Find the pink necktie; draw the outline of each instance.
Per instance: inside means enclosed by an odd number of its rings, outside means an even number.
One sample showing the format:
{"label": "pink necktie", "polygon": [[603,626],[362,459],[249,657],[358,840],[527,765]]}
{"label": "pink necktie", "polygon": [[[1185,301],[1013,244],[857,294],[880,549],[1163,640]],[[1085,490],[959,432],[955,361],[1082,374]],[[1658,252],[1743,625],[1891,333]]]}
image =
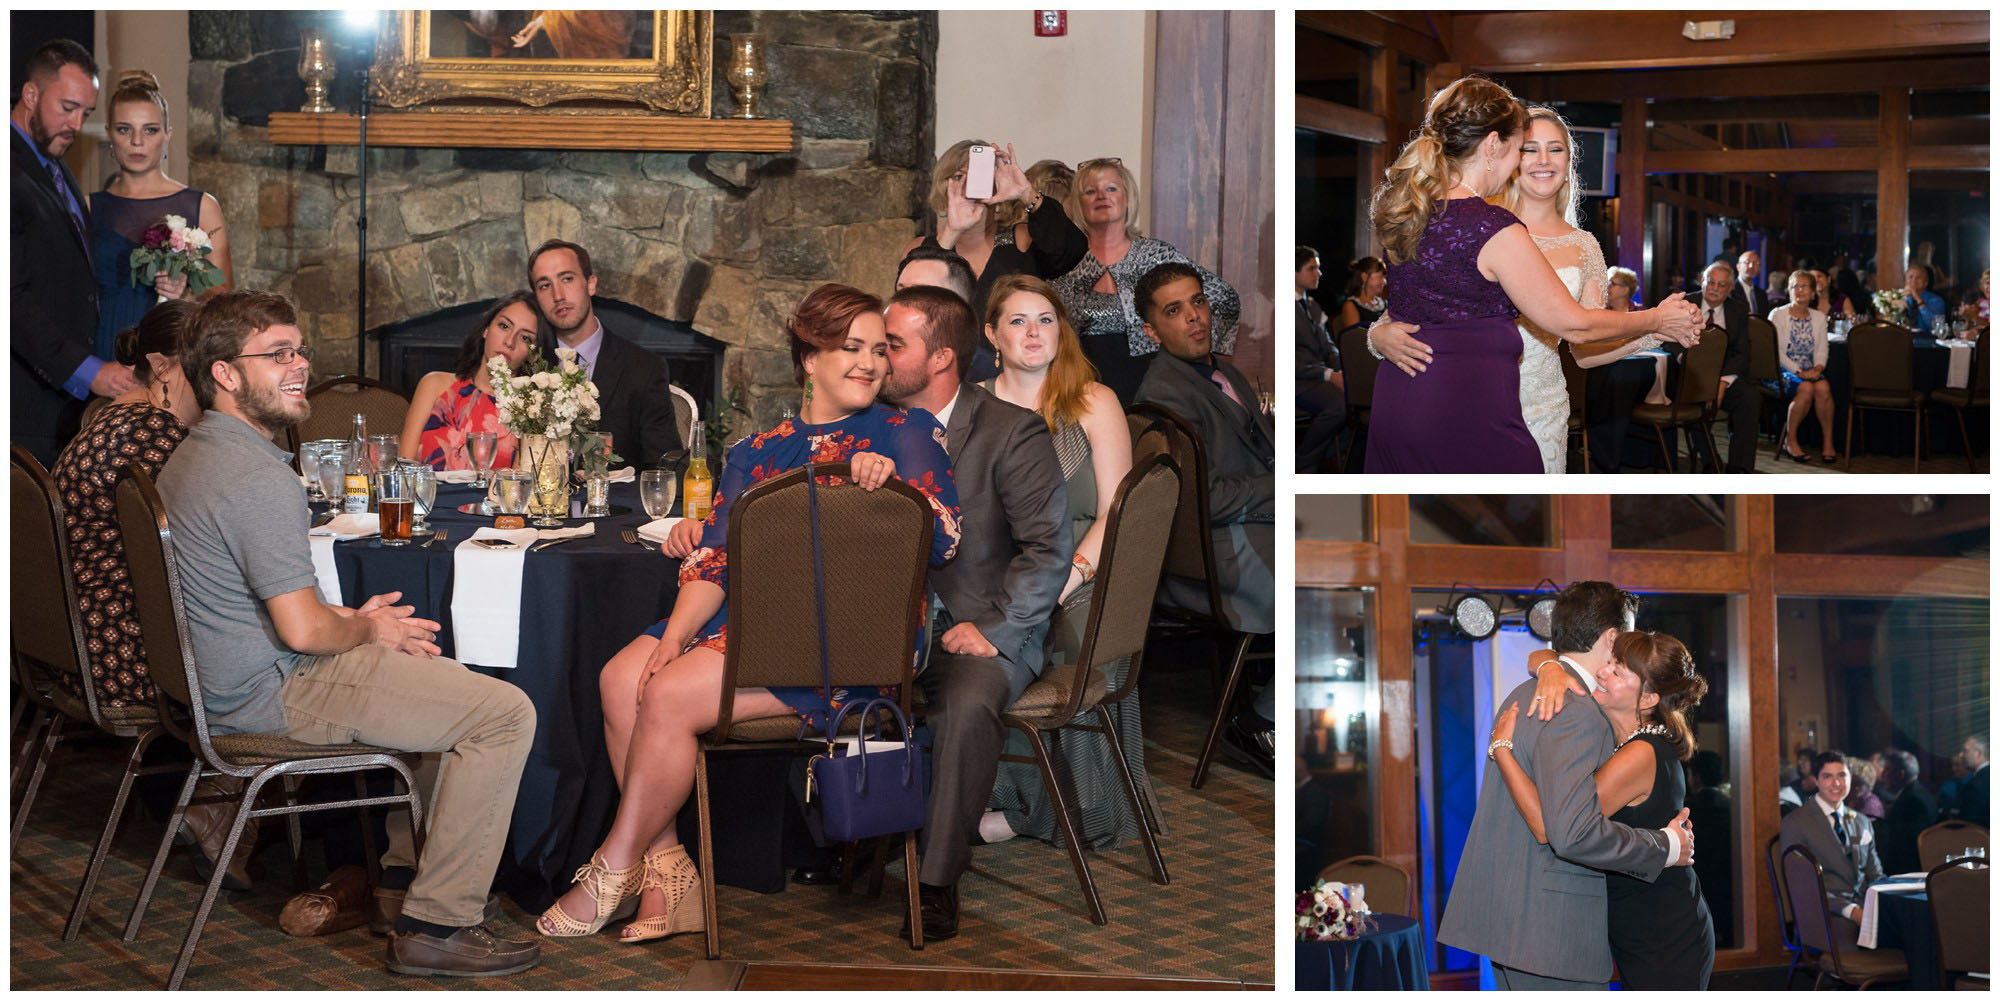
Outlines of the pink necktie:
{"label": "pink necktie", "polygon": [[1210,378],[1229,398],[1241,407],[1248,409],[1236,391],[1219,368],[1211,372]]}

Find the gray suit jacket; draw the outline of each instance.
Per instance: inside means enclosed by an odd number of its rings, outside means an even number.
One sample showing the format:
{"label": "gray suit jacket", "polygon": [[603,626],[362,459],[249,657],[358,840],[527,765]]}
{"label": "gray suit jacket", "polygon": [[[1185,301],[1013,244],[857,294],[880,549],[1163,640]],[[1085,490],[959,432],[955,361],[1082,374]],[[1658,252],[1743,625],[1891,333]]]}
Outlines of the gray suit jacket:
{"label": "gray suit jacket", "polygon": [[1851,810],[1844,811],[1848,843],[1844,848],[1834,834],[1831,823],[1817,805],[1816,796],[1805,805],[1786,814],[1780,824],[1780,852],[1796,844],[1803,844],[1821,864],[1829,908],[1836,914],[1848,904],[1863,905],[1866,887],[1884,878],[1874,830],[1869,817]]}
{"label": "gray suit jacket", "polygon": [[1045,668],[1048,627],[1069,568],[1074,547],[1061,470],[1045,423],[1038,414],[1000,400],[976,385],[964,383],[945,432],[961,507],[962,536],[957,556],[931,576],[944,610],[938,633],[959,622],[972,622],[997,650],[1008,671],[1016,698]]}
{"label": "gray suit jacket", "polygon": [[[1216,365],[1248,407],[1236,403],[1187,362],[1164,351],[1154,356],[1134,400],[1154,403],[1189,421],[1202,440],[1208,463],[1211,528],[1225,615],[1238,630],[1264,634],[1274,631],[1274,560],[1275,470],[1273,437],[1264,415],[1252,412],[1258,396],[1239,371],[1224,361]],[[1204,611],[1207,591],[1172,576],[1162,580],[1162,593],[1172,604]]]}
{"label": "gray suit jacket", "polygon": [[1651,883],[1668,861],[1664,834],[1607,821],[1600,809],[1592,774],[1614,751],[1617,742],[1608,718],[1592,698],[1572,696],[1546,725],[1526,712],[1536,685],[1529,680],[1497,704],[1518,703],[1522,709],[1513,737],[1515,757],[1538,787],[1549,845],[1538,844],[1508,793],[1497,764],[1487,763],[1475,814],[1438,933],[1438,942],[1491,957],[1494,962],[1544,977],[1607,984],[1614,968],[1606,930],[1606,893],[1601,870],[1620,872]]}

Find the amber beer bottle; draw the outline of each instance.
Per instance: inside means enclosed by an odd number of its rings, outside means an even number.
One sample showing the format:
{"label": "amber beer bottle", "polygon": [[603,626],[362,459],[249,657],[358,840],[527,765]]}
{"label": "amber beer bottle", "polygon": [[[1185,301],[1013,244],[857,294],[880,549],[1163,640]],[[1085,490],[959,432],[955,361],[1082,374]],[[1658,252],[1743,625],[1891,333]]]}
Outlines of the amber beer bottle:
{"label": "amber beer bottle", "polygon": [[713,503],[713,478],[705,459],[705,439],[702,421],[692,422],[689,446],[690,458],[682,489],[684,517],[705,521],[711,511]]}
{"label": "amber beer bottle", "polygon": [[366,419],[363,414],[357,413],[353,416],[354,430],[349,445],[349,459],[344,474],[344,497],[343,510],[348,513],[365,513],[373,509],[372,468],[368,453]]}

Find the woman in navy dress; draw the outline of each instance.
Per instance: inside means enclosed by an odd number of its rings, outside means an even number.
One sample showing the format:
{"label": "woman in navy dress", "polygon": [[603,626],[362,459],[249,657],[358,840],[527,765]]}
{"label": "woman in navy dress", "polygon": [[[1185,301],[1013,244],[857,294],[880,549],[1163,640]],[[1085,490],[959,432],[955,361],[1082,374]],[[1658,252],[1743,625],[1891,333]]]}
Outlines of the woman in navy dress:
{"label": "woman in navy dress", "polygon": [[167,105],[151,73],[136,70],[123,73],[110,97],[107,130],[118,171],[101,191],[90,194],[92,252],[99,290],[99,324],[93,353],[111,361],[118,332],[136,324],[159,299],[188,298],[186,276],[171,278],[161,275],[148,287],[132,283],[131,256],[144,232],[174,214],[208,233],[214,245],[209,257],[223,272],[222,288],[230,287],[233,275],[222,211],[216,198],[165,176],[163,165],[173,130],[167,125]]}
{"label": "woman in navy dress", "polygon": [[[622,796],[611,832],[578,875],[576,885],[544,913],[537,926],[545,936],[593,935],[631,898],[639,898],[638,919],[624,928],[619,941],[630,943],[704,928],[699,876],[679,839],[674,820],[691,792],[697,736],[715,725],[728,624],[726,539],[731,505],[752,484],[814,462],[849,461],[860,486],[873,490],[893,474],[927,497],[934,515],[931,564],[942,565],[956,550],[960,532],[959,505],[942,427],[925,411],[906,411],[875,402],[889,370],[882,302],[871,294],[829,283],[803,300],[789,323],[795,375],[805,389],[799,415],[731,447],[712,512],[681,568],[681,587],[670,615],[620,651],[599,675],[608,750]],[[791,715],[822,726],[830,704],[873,698],[875,690],[759,689],[737,690],[731,716],[738,721]]]}
{"label": "woman in navy dress", "polygon": [[1572,342],[1624,339],[1651,332],[1686,345],[1697,339],[1697,311],[1677,294],[1651,310],[1627,313],[1584,309],[1574,300],[1514,214],[1484,201],[1504,188],[1519,165],[1528,112],[1503,86],[1482,78],[1467,76],[1434,95],[1419,134],[1401,152],[1372,201],[1373,226],[1388,259],[1388,319],[1418,325],[1423,355],[1414,365],[1393,354],[1376,378],[1365,466],[1366,472],[1542,472],[1542,458],[1522,416],[1519,395],[1520,338],[1514,318],[1522,313],[1540,329]]}

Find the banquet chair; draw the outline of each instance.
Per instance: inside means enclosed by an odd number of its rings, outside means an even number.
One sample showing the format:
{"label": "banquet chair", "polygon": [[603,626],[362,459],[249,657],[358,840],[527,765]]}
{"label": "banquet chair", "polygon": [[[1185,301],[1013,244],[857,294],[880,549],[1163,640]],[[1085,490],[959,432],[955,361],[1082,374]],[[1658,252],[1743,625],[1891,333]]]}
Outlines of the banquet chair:
{"label": "banquet chair", "polygon": [[1372,407],[1372,394],[1378,370],[1383,363],[1368,350],[1366,338],[1367,326],[1356,324],[1339,331],[1338,342],[1347,410],[1347,447],[1342,450],[1339,460],[1340,472],[1347,472],[1350,451],[1361,446],[1362,436],[1368,431]]}
{"label": "banquet chair", "polygon": [[[243,779],[241,794],[202,798],[201,803],[236,801],[231,828],[217,859],[233,858],[250,819],[282,815],[287,819],[295,865],[302,860],[300,813],[361,807],[363,830],[370,828],[367,807],[408,804],[414,841],[421,852],[424,810],[411,769],[400,751],[358,743],[315,745],[268,733],[214,734],[210,731],[196,658],[188,632],[172,534],[161,498],[143,469],[134,463],[122,473],[116,488],[117,515],[126,550],[139,625],[162,724],[170,734],[186,743],[194,755],[122,940],[133,942],[198,783],[205,774]],[[227,864],[216,864],[167,980],[167,990],[177,990],[182,984],[227,871]],[[289,785],[300,776],[354,773],[359,794],[355,797],[298,804]],[[388,768],[401,778],[405,793],[370,797],[362,789],[359,773]],[[256,807],[259,792],[275,779],[285,784],[288,796],[283,806]]]}
{"label": "banquet chair", "polygon": [[[1068,796],[1042,735],[1064,730],[1101,733],[1109,747],[1157,884],[1170,883],[1154,833],[1159,826],[1139,788],[1108,706],[1124,701],[1137,691],[1151,608],[1157,589],[1180,490],[1178,467],[1170,455],[1156,453],[1136,462],[1119,486],[1107,518],[1081,649],[1075,664],[1052,664],[1003,713],[1003,723],[1025,734],[1034,750],[1032,757],[1003,754],[1000,760],[1037,765],[1094,924],[1109,923],[1088,867]],[[1127,666],[1113,689],[1113,672],[1121,661]],[[1082,721],[1087,714],[1096,716],[1096,724]]]}
{"label": "banquet chair", "polygon": [[366,417],[370,434],[400,435],[411,402],[407,396],[386,384],[363,376],[344,376],[322,382],[307,389],[307,399],[311,406],[310,414],[287,431],[284,446],[291,454],[296,469],[298,448],[301,443],[321,439],[348,439],[353,431],[353,416],[358,412]]}
{"label": "banquet chair", "polygon": [[[692,395],[680,387],[669,384],[669,394],[674,413],[675,424],[682,448],[689,448],[693,425],[699,418],[698,406]],[[636,467],[640,467],[641,462],[648,463],[657,461],[657,456],[642,457],[626,456],[626,461]]]}
{"label": "banquet chair", "polygon": [[1414,916],[1411,898],[1412,881],[1408,872],[1391,861],[1372,855],[1358,855],[1332,862],[1320,870],[1319,878],[1345,883],[1358,883],[1364,887],[1364,900],[1372,912]]}
{"label": "banquet chair", "polygon": [[1822,868],[1812,854],[1804,845],[1793,845],[1783,851],[1783,870],[1802,946],[1818,953],[1815,991],[1830,976],[1839,981],[1863,989],[1880,984],[1900,982],[1908,980],[1908,969],[1904,953],[1897,949],[1842,949],[1832,927],[1833,916],[1828,908]]}
{"label": "banquet chair", "polygon": [[[1961,858],[1930,869],[1925,884],[1937,950],[1940,986],[1961,989],[1989,989],[1985,975],[1990,975],[1990,868],[1983,858]],[[1957,979],[1957,974],[1981,974],[1980,978]]]}
{"label": "banquet chair", "polygon": [[[1153,420],[1154,428],[1144,436],[1134,435],[1135,464],[1159,450],[1172,457],[1181,473],[1180,496],[1174,513],[1163,573],[1205,583],[1209,602],[1206,612],[1156,607],[1156,612],[1170,621],[1187,624],[1210,636],[1215,657],[1213,667],[1223,682],[1217,696],[1216,712],[1194,767],[1191,788],[1202,788],[1236,703],[1254,634],[1236,630],[1224,612],[1210,526],[1207,461],[1202,441],[1184,419],[1154,404],[1141,403],[1131,408],[1128,413]],[[1220,655],[1225,636],[1231,643],[1226,668]]]}
{"label": "banquet chair", "polygon": [[1669,449],[1663,433],[1669,429],[1688,429],[1691,469],[1696,460],[1692,431],[1699,430],[1705,443],[1712,468],[1719,473],[1720,465],[1709,426],[1714,410],[1714,390],[1719,381],[1727,347],[1727,332],[1711,324],[1701,331],[1697,344],[1682,355],[1680,377],[1672,402],[1667,404],[1639,403],[1632,411],[1633,422],[1652,428],[1669,472],[1676,472],[1675,449]]}
{"label": "banquet chair", "polygon": [[1982,826],[1965,820],[1947,819],[1927,828],[1917,834],[1917,850],[1921,867],[1927,871],[1944,864],[1964,849],[1974,847],[1984,849],[1989,847],[1989,830]]}
{"label": "banquet chair", "polygon": [[1805,947],[1800,943],[1790,896],[1786,891],[1785,883],[1781,873],[1781,862],[1779,852],[1779,835],[1774,834],[1767,843],[1764,853],[1767,873],[1778,905],[1781,919],[1781,941],[1792,956],[1784,988],[1789,989],[1797,971],[1799,963],[1805,956]]}
{"label": "banquet chair", "polygon": [[1784,412],[1788,404],[1782,393],[1771,387],[1781,379],[1776,327],[1766,318],[1752,316],[1748,318],[1750,356],[1748,370],[1745,377],[1753,381],[1753,388],[1765,401],[1763,412],[1766,416],[1776,415],[1774,439],[1774,457],[1782,452],[1787,433]]}
{"label": "banquet chair", "polygon": [[1565,344],[1558,352],[1565,380],[1569,404],[1565,449],[1565,462],[1567,453],[1567,438],[1572,437],[1580,440],[1582,455],[1582,472],[1587,473],[1591,472],[1588,425],[1586,415],[1587,376]]}
{"label": "banquet chair", "polygon": [[1969,408],[1989,406],[1989,348],[1991,336],[1981,338],[1974,342],[1968,385],[1964,388],[1941,388],[1930,391],[1929,402],[1951,408],[1958,423],[1961,440],[1965,449],[1969,472],[1977,473],[1972,441],[1967,432],[1965,413]]}
{"label": "banquet chair", "polygon": [[[759,482],[734,500],[727,532],[731,600],[729,640],[724,652],[717,723],[697,741],[694,778],[707,957],[721,958],[721,932],[717,908],[708,757],[717,753],[824,750],[824,734],[804,730],[795,715],[740,721],[733,718],[734,693],[741,688],[823,686],[806,469],[800,468]],[[911,642],[925,623],[928,565],[933,534],[930,504],[916,489],[893,477],[873,492],[849,484],[819,487],[820,549],[824,571],[828,663],[834,687],[896,686],[902,710],[909,712],[916,674]],[[923,948],[918,896],[917,831],[903,836],[911,948]],[[850,475],[847,462],[815,463],[809,468],[819,477]],[[857,732],[862,722],[856,713],[845,724]]]}
{"label": "banquet chair", "polygon": [[1911,331],[1896,325],[1881,323],[1865,323],[1852,328],[1848,337],[1849,364],[1848,368],[1849,396],[1843,468],[1850,468],[1853,456],[1854,426],[1861,412],[1867,410],[1907,412],[1913,416],[1913,473],[1920,470],[1928,394],[1914,387],[1914,348]]}
{"label": "banquet chair", "polygon": [[[17,675],[38,711],[35,722],[26,728],[27,745],[40,744],[31,764],[23,762],[28,784],[15,812],[11,836],[14,851],[19,849],[23,827],[67,722],[81,723],[111,737],[134,741],[102,832],[87,866],[61,937],[67,942],[76,939],[137,776],[180,771],[179,765],[141,766],[148,747],[164,733],[153,705],[113,706],[101,702],[90,668],[59,491],[50,476],[29,453],[16,444],[12,464],[12,632]],[[63,684],[64,679],[77,683],[80,697]]]}

